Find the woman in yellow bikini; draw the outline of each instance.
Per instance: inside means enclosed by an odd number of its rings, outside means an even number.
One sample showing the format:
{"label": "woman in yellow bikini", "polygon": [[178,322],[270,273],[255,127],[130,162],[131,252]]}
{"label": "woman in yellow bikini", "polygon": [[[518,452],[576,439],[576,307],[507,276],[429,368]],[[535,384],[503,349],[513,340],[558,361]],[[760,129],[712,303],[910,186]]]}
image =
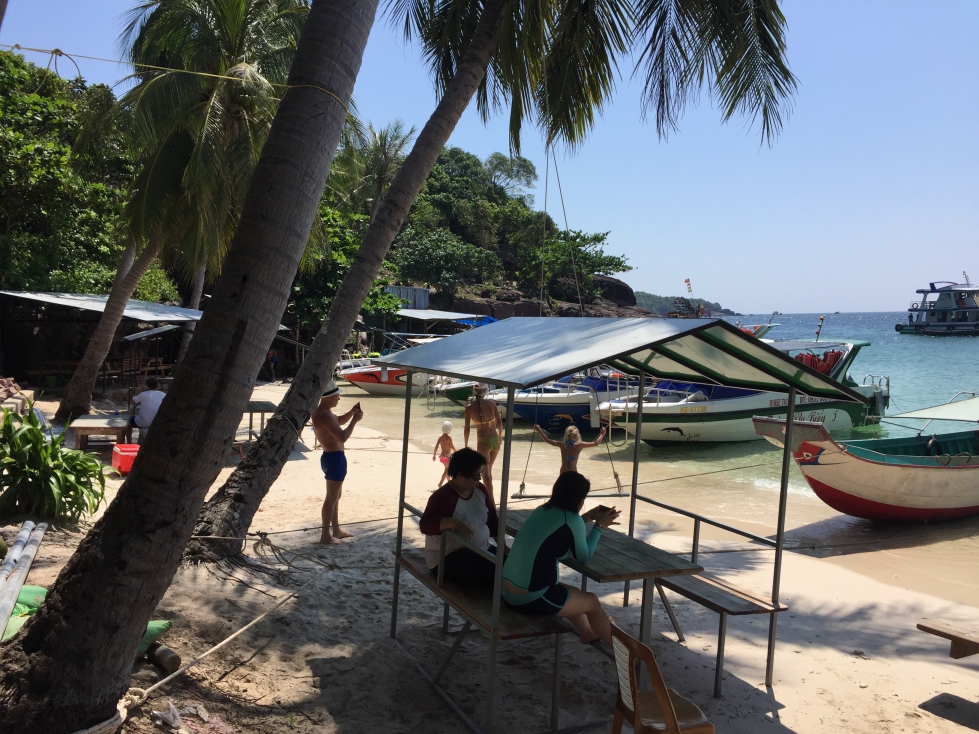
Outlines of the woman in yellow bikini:
{"label": "woman in yellow bikini", "polygon": [[498,407],[492,399],[487,398],[488,386],[478,382],[473,389],[473,398],[465,409],[464,441],[468,448],[471,424],[475,426],[477,435],[476,450],[486,459],[487,463],[483,471],[482,480],[490,495],[490,499],[495,503],[492,473],[493,465],[501,447],[502,421]]}

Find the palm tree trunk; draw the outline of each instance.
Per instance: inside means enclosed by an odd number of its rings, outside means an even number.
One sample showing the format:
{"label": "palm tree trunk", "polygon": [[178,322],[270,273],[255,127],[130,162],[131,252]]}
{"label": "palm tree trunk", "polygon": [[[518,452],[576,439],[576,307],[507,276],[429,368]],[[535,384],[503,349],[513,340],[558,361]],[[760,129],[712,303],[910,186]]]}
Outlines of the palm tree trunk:
{"label": "palm tree trunk", "polygon": [[[259,506],[287,460],[301,430],[320,397],[390,246],[400,230],[409,210],[452,132],[482,81],[497,46],[498,28],[504,5],[503,0],[488,0],[473,39],[435,111],[426,124],[370,223],[359,251],[332,302],[330,310],[287,393],[259,439],[226,482],[203,508],[194,535],[211,535],[243,539]],[[203,560],[216,560],[240,553],[242,541],[192,540],[187,548],[187,557]]]}
{"label": "palm tree trunk", "polygon": [[299,43],[285,93],[254,173],[223,272],[182,365],[128,477],[117,496],[65,566],[43,606],[18,635],[0,645],[0,731],[27,734],[67,734],[109,719],[128,684],[136,649],[147,622],[171,582],[207,492],[228,455],[256,374],[283,313],[345,120],[345,104],[350,97],[377,6],[377,0],[313,0]]}
{"label": "palm tree trunk", "polygon": [[[192,292],[187,307],[191,309],[198,309],[201,301],[206,274],[207,263],[202,263],[198,268]],[[184,331],[180,347],[174,363],[178,365],[182,362],[192,338],[196,324],[192,322],[186,325],[188,331]]]}
{"label": "palm tree trunk", "polygon": [[144,248],[139,257],[134,260],[135,244],[129,246],[123,256],[102,315],[83,356],[65,389],[56,416],[58,420],[67,421],[69,417],[87,414],[91,409],[92,392],[98,378],[98,374],[110,350],[127,305],[142,278],[158,255],[161,247],[160,236],[155,236]]}

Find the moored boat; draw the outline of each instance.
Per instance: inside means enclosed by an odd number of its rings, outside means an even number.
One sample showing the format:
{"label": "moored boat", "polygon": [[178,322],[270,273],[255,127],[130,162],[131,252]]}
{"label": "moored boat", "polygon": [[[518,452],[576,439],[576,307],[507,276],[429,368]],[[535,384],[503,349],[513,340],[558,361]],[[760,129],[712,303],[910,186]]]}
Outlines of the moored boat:
{"label": "moored boat", "polygon": [[[378,366],[368,366],[351,368],[339,371],[339,377],[347,381],[351,384],[371,394],[393,395],[404,396],[407,380],[407,370],[396,368],[389,368]],[[428,375],[416,371],[412,376],[412,386],[418,386],[419,390],[416,396],[422,394],[428,382]]]}
{"label": "moored boat", "polygon": [[[623,427],[633,436],[638,431],[642,440],[650,444],[667,443],[733,442],[759,440],[751,420],[753,416],[785,416],[788,407],[786,395],[747,389],[660,380],[644,399],[641,425],[636,426],[637,400],[633,398],[601,404],[598,411],[615,425]],[[796,409],[800,419],[822,422],[830,431],[847,431],[854,427],[878,421],[889,403],[889,379],[872,378],[869,384],[859,385],[849,377],[848,370],[861,349],[870,345],[866,341],[832,342],[774,341],[771,346],[793,356],[797,361],[868,397],[868,404],[801,395],[796,396]]]}
{"label": "moored boat", "polygon": [[[939,434],[924,434],[901,438],[835,441],[822,423],[801,421],[793,423],[792,454],[813,492],[827,504],[840,512],[865,519],[928,521],[945,520],[979,514],[979,431],[973,430]],[[979,396],[904,414],[894,418],[979,422]],[[757,417],[752,420],[759,435],[780,446],[784,444],[785,419]]]}
{"label": "moored boat", "polygon": [[[912,302],[908,311],[908,324],[899,323],[894,326],[897,332],[904,334],[915,334],[939,336],[979,336],[979,286],[971,284],[966,276],[966,284],[960,284],[948,282],[930,283],[928,289],[919,289],[915,292],[922,295],[919,301]],[[936,294],[935,300],[929,301],[928,296]]]}

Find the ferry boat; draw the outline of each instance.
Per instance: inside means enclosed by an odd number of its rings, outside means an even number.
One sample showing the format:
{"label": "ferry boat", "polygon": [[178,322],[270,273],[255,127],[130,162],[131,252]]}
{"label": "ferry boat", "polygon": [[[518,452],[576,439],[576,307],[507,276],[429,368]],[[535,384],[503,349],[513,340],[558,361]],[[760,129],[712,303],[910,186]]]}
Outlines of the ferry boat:
{"label": "ferry boat", "polygon": [[[597,406],[603,421],[622,428],[632,435],[638,431],[642,440],[650,444],[736,442],[762,439],[755,431],[752,421],[753,416],[784,416],[787,411],[787,398],[784,394],[740,388],[661,380],[644,396],[642,422],[636,427],[637,400],[633,398],[605,403]],[[868,398],[868,404],[800,395],[795,398],[798,419],[822,423],[830,431],[847,431],[853,427],[878,422],[889,403],[889,377],[869,375],[859,385],[847,374],[859,351],[871,343],[864,341],[834,342],[782,341],[765,341],[774,347]]]}
{"label": "ferry boat", "polygon": [[[973,393],[965,393],[973,396],[965,400],[952,400],[947,404],[905,413],[894,418],[951,421],[973,424],[970,430],[936,434],[925,433],[928,423],[913,437],[837,441],[832,438],[822,424],[802,421],[793,425],[792,455],[813,492],[828,505],[845,514],[872,520],[939,521],[979,514],[979,432],[974,427],[979,421],[979,398]],[[755,417],[754,422],[757,433],[780,447],[784,445],[785,419]]]}
{"label": "ferry boat", "polygon": [[[899,323],[895,325],[896,331],[903,334],[918,334],[940,336],[979,336],[979,286],[971,284],[967,276],[965,284],[946,282],[934,282],[929,284],[929,289],[919,289],[915,292],[922,295],[920,300],[912,302],[908,311],[908,324]],[[936,296],[934,300],[927,300],[932,295]]]}

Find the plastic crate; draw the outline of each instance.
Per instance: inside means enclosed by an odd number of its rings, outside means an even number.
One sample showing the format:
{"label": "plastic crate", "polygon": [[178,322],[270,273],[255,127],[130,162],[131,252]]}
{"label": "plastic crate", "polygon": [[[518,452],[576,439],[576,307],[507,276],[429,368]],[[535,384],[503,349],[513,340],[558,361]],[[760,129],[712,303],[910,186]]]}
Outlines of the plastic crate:
{"label": "plastic crate", "polygon": [[118,470],[121,474],[125,475],[130,472],[134,461],[140,447],[138,444],[116,444],[113,448],[111,461],[112,467]]}

